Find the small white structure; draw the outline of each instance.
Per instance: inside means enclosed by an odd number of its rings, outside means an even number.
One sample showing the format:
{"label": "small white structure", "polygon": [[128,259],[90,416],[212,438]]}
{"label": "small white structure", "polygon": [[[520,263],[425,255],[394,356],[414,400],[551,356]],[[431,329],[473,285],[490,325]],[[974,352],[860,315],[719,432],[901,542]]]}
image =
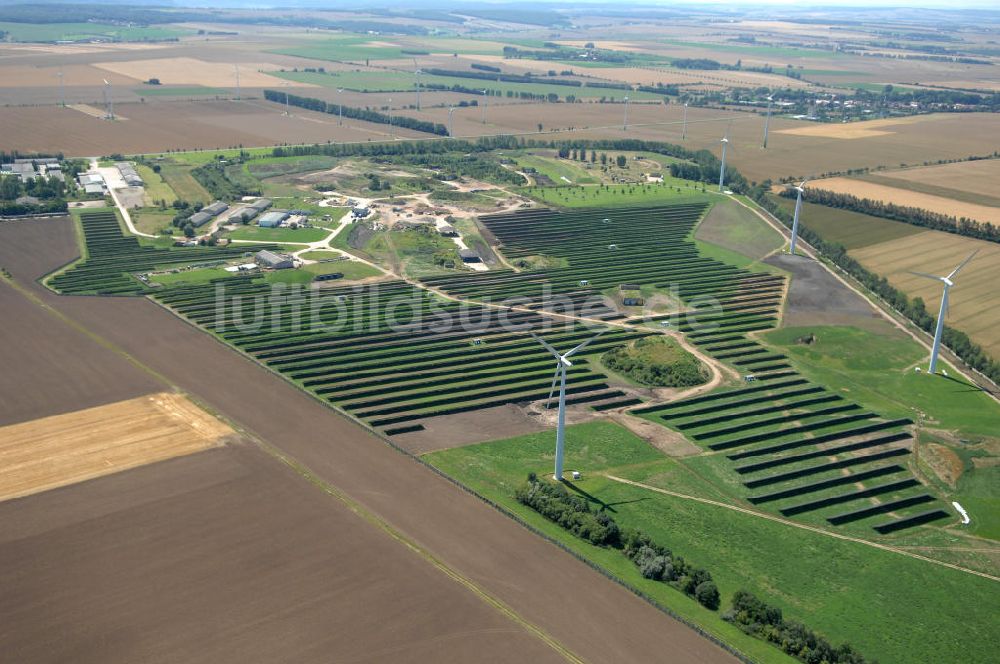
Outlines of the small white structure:
{"label": "small white structure", "polygon": [[578,471],[572,471],[572,478],[575,480],[579,480],[581,477],[581,473]]}

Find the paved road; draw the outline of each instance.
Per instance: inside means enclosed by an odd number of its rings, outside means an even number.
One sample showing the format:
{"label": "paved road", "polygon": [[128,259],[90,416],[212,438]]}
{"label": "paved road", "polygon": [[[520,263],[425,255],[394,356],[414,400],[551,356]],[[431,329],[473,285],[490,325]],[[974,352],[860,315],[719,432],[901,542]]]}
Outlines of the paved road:
{"label": "paved road", "polygon": [[[132,298],[58,297],[46,291],[33,281],[50,267],[21,254],[17,242],[0,242],[0,262],[46,303],[126,353],[237,425],[308,469],[317,481],[369,512],[431,556],[487,600],[506,607],[580,659],[591,662],[640,662],[669,661],[673,664],[734,662],[733,656],[550,543],[533,534],[410,457],[399,452],[318,401],[149,300]],[[71,233],[69,222],[54,220],[45,226],[46,233]]]}

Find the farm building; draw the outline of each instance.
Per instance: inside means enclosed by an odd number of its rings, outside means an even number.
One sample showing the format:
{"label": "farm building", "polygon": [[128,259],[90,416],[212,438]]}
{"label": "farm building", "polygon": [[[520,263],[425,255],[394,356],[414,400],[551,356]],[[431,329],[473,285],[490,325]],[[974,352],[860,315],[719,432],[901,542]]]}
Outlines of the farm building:
{"label": "farm building", "polygon": [[218,215],[227,210],[229,206],[225,203],[221,201],[216,201],[209,205],[204,207],[201,211],[207,213],[213,217]]}
{"label": "farm building", "polygon": [[210,221],[213,217],[212,215],[207,213],[208,212],[200,211],[192,215],[189,219],[190,223],[196,228],[201,226]]}
{"label": "farm building", "polygon": [[294,267],[294,262],[291,256],[274,252],[267,250],[262,250],[255,255],[255,260],[256,264],[263,268],[278,269],[286,269]]}
{"label": "farm building", "polygon": [[458,233],[456,229],[450,224],[444,223],[438,227],[438,231],[441,236],[448,237],[457,237]]}
{"label": "farm building", "polygon": [[476,263],[481,262],[481,258],[477,252],[471,249],[460,249],[458,253],[462,261],[466,263]]}
{"label": "farm building", "polygon": [[133,166],[133,165],[127,162],[117,162],[115,165],[127,185],[132,186],[143,186],[143,181]]}
{"label": "farm building", "polygon": [[107,190],[106,184],[103,177],[99,174],[95,173],[85,173],[77,176],[79,185],[88,193],[105,193]]}
{"label": "farm building", "polygon": [[263,228],[275,228],[281,225],[288,217],[288,213],[283,211],[273,211],[263,215],[259,218],[258,225]]}
{"label": "farm building", "polygon": [[83,189],[86,194],[103,194],[107,193],[105,187],[101,184],[87,184],[83,185]]}
{"label": "farm building", "polygon": [[256,201],[248,206],[255,211],[256,214],[259,214],[271,207],[272,203],[271,199],[261,198]]}

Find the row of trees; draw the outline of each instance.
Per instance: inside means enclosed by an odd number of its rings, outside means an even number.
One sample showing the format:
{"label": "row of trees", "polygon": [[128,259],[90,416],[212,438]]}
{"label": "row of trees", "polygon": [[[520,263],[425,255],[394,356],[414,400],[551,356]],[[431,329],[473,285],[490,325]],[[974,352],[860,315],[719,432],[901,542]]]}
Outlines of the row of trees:
{"label": "row of trees", "polygon": [[533,472],[515,492],[516,499],[579,537],[599,546],[611,547],[622,551],[639,569],[644,578],[668,583],[694,598],[705,607],[715,610],[719,607],[720,595],[709,571],[692,565],[666,548],[655,543],[650,536],[637,529],[620,527],[605,510],[592,510],[584,497],[570,495],[564,485],[540,481]]}
{"label": "row of trees", "polygon": [[324,113],[341,114],[345,117],[377,123],[394,125],[428,133],[446,136],[448,133],[446,125],[419,120],[402,115],[390,116],[373,110],[337,105],[331,105],[324,100],[314,98],[291,95],[286,92],[267,89],[264,93],[265,99],[279,103],[286,103],[290,105]]}
{"label": "row of trees", "polygon": [[[1000,242],[1000,228],[990,223],[963,217],[952,216],[914,207],[897,205],[890,202],[874,199],[857,197],[852,195],[814,188],[809,188],[808,193],[809,202],[835,208],[844,209],[913,225],[994,242]],[[795,192],[791,190],[784,190],[780,195],[794,199]]]}
{"label": "row of trees", "polygon": [[[937,321],[927,310],[924,301],[919,297],[909,298],[906,294],[892,286],[887,279],[868,270],[852,257],[842,245],[826,241],[818,234],[803,224],[799,230],[800,236],[824,256],[927,333],[932,332]],[[995,383],[1000,384],[1000,363],[987,354],[982,347],[972,341],[965,333],[945,325],[942,335],[943,344],[951,349],[964,363],[981,373]],[[790,226],[792,222],[792,215],[767,194],[766,186],[757,186],[751,192],[751,197],[783,223]]]}
{"label": "row of trees", "polygon": [[777,645],[786,653],[808,664],[866,664],[873,661],[867,659],[852,646],[845,643],[836,648],[821,635],[801,623],[784,619],[781,609],[767,604],[747,591],[741,590],[735,593],[732,602],[732,608],[723,613],[722,618],[734,624],[746,633]]}

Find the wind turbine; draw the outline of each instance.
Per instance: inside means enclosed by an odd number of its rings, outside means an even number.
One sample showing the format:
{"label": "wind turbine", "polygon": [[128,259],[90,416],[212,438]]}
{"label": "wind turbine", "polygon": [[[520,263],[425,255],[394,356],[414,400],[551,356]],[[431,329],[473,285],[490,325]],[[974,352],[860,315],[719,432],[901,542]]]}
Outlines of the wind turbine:
{"label": "wind turbine", "polygon": [[419,111],[421,110],[420,96],[421,88],[420,83],[420,79],[421,71],[418,66],[415,58],[412,58],[415,68],[414,72],[415,76],[416,94],[416,110]]}
{"label": "wind turbine", "polygon": [[236,83],[237,101],[241,101],[241,87],[240,78],[239,65],[234,63],[235,79]]}
{"label": "wind turbine", "polygon": [[107,79],[103,79],[104,85],[104,94],[106,109],[106,114],[105,119],[114,120],[113,99],[111,95],[111,84]]}
{"label": "wind turbine", "polygon": [[800,213],[805,184],[808,182],[808,178],[792,188],[797,192],[795,208],[794,209],[793,221],[789,253],[794,256],[797,242]]}
{"label": "wind turbine", "polygon": [[283,83],[285,100],[285,109],[284,116],[290,116],[289,99],[289,95],[288,88],[289,84],[287,81]]}
{"label": "wind turbine", "polygon": [[682,140],[686,140],[687,119],[688,107],[688,102],[685,102],[684,105],[683,117],[682,134]]}
{"label": "wind turbine", "polygon": [[482,123],[485,125],[487,121],[488,99],[488,90],[483,88],[484,101],[482,117]]}
{"label": "wind turbine", "polygon": [[629,101],[629,97],[625,95],[624,100],[624,110],[623,127],[623,131],[627,131],[628,127],[628,117]]}
{"label": "wind turbine", "polygon": [[719,181],[719,191],[724,192],[725,167],[727,146],[729,142],[728,135],[728,130],[726,134],[720,141],[722,145],[721,161]]}
{"label": "wind turbine", "polygon": [[979,250],[975,250],[950,273],[945,277],[919,272],[909,272],[915,275],[942,282],[944,286],[942,298],[934,336],[928,373],[933,374],[935,372],[941,341],[945,316],[947,316],[950,288],[954,286],[954,278],[962,268],[970,262]]}
{"label": "wind turbine", "polygon": [[766,149],[767,147],[769,124],[771,113],[773,98],[772,94],[767,97],[768,106],[767,104],[767,111],[765,121],[763,139],[762,148]]}
{"label": "wind turbine", "polygon": [[343,125],[343,121],[342,108],[343,110],[342,98],[341,96],[344,90],[343,88],[338,88],[337,93],[338,91],[338,123],[341,127]]}
{"label": "wind turbine", "polygon": [[395,128],[393,123],[392,108],[392,100],[390,96],[388,99],[388,117],[390,128],[390,134],[392,138],[395,138]]}
{"label": "wind turbine", "polygon": [[66,106],[65,92],[64,81],[64,73],[62,69],[60,69],[57,75],[59,79],[60,92],[61,106],[64,107]]}
{"label": "wind turbine", "polygon": [[448,133],[449,137],[454,138],[453,123],[453,116],[455,109],[454,107],[450,107],[448,113]]}
{"label": "wind turbine", "polygon": [[532,332],[529,334],[557,359],[557,366],[546,404],[546,408],[551,399],[558,380],[560,384],[557,427],[556,447],[553,478],[558,481],[562,481],[565,434],[566,379],[566,370],[573,364],[567,359],[594,341],[608,330],[603,330],[593,337],[575,347],[566,353],[561,354],[547,342]]}

